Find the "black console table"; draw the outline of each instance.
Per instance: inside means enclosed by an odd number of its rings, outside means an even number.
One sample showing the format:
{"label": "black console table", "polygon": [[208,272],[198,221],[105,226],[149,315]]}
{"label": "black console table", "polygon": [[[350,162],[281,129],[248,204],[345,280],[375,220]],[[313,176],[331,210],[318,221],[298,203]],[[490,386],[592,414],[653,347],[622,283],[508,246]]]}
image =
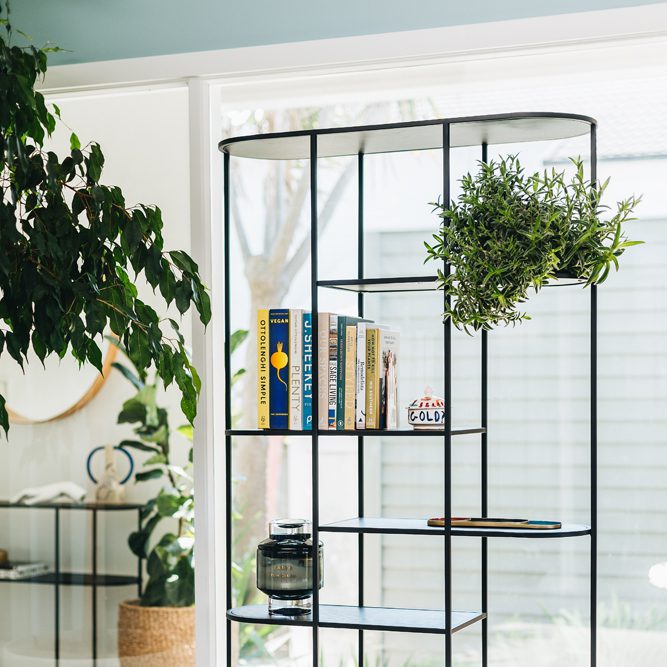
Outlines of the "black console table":
{"label": "black console table", "polygon": [[[54,572],[13,580],[0,580],[0,583],[37,584],[54,586],[54,620],[55,624],[54,651],[55,662],[58,666],[60,659],[60,586],[87,586],[91,587],[92,605],[92,661],[97,659],[98,634],[97,629],[97,587],[137,586],[138,596],[142,591],[142,559],[138,559],[136,576],[126,575],[105,574],[98,571],[98,512],[137,511],[140,522],[143,505],[132,503],[113,504],[93,503],[53,503],[19,504],[0,501],[0,510],[13,510],[17,509],[30,510],[50,510],[54,512]],[[61,570],[60,559],[60,519],[62,511],[83,511],[92,513],[92,568],[90,572],[66,572]]]}

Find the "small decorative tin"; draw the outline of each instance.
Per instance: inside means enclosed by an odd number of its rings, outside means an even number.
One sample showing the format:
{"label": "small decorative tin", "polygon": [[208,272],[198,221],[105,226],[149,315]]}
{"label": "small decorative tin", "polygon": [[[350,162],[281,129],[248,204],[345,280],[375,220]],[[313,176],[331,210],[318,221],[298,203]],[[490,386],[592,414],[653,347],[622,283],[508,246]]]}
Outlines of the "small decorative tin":
{"label": "small decorative tin", "polygon": [[423,396],[414,400],[408,407],[408,423],[416,430],[444,430],[445,422],[445,403],[443,398],[432,395],[432,389],[426,386]]}

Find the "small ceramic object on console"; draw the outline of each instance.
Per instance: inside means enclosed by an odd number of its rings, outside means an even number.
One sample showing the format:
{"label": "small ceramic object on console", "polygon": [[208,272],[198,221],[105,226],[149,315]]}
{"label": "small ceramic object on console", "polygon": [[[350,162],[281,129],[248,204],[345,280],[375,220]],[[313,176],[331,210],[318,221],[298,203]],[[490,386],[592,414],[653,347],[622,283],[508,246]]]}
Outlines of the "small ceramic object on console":
{"label": "small ceramic object on console", "polygon": [[[96,484],[95,499],[98,503],[119,504],[123,502],[125,494],[124,484],[129,480],[132,475],[134,468],[134,462],[130,453],[124,447],[107,444],[106,446],[94,448],[89,454],[86,465],[88,474],[91,480]],[[99,481],[93,476],[91,466],[92,459],[95,454],[104,449],[105,459],[105,464],[104,471]],[[129,471],[122,480],[117,470],[115,460],[117,451],[125,455],[129,464]]]}
{"label": "small ceramic object on console", "polygon": [[408,423],[416,430],[444,430],[445,422],[445,402],[441,397],[433,396],[432,388],[426,387],[424,391],[424,395],[416,399],[407,407],[408,413]]}

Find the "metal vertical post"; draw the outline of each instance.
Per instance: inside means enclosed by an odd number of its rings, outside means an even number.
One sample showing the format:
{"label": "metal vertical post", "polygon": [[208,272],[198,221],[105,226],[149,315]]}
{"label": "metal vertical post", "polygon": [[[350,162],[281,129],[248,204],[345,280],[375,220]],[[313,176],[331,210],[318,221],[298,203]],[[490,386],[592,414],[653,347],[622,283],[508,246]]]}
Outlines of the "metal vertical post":
{"label": "metal vertical post", "polygon": [[[451,357],[451,319],[447,317],[444,324],[444,346],[445,422],[444,445],[444,573],[445,599],[445,667],[452,667],[452,570],[451,539],[452,533],[451,518],[452,514],[451,501],[451,442],[452,420]],[[443,206],[450,207],[450,126],[449,122],[443,122]],[[451,300],[449,292],[445,287],[444,294],[444,304],[446,312]],[[450,265],[445,261],[443,271],[445,279],[450,275]]]}
{"label": "metal vertical post", "polygon": [[[481,517],[488,517],[488,442],[487,438],[488,418],[488,347],[487,330],[483,329],[481,335],[481,426],[484,430],[481,436]],[[481,610],[484,614],[488,614],[488,541],[486,537],[481,537]],[[482,667],[488,667],[488,620],[485,615],[482,621]],[[482,162],[486,163],[488,159],[488,145],[485,141],[482,145]]]}
{"label": "metal vertical post", "polygon": [[[590,351],[591,394],[590,401],[590,443],[591,451],[590,455],[591,529],[590,598],[590,624],[591,628],[590,641],[590,659],[591,667],[595,667],[597,663],[597,551],[598,547],[597,530],[597,388],[597,286],[592,284],[591,289]],[[596,188],[597,174],[597,159],[596,126],[594,122],[591,126],[590,141],[591,184]]]}
{"label": "metal vertical post", "polygon": [[[223,187],[224,210],[223,219],[223,250],[225,259],[224,272],[224,351],[225,385],[225,429],[231,429],[231,400],[230,331],[231,327],[230,320],[230,252],[230,213],[231,209],[230,196],[230,153],[224,152]],[[233,557],[232,542],[233,537],[232,524],[232,437],[226,433],[225,438],[225,515],[226,535],[225,539],[226,561],[225,581],[227,610],[232,607],[232,561]],[[226,620],[226,661],[227,667],[232,667],[231,621]]]}
{"label": "metal vertical post", "polygon": [[55,626],[55,645],[54,649],[56,666],[59,664],[60,656],[60,580],[61,576],[60,559],[60,509],[56,506],[55,511],[54,542],[55,558],[54,568],[55,570],[55,588],[54,592],[55,608],[55,616],[54,620]]}
{"label": "metal vertical post", "polygon": [[91,584],[92,602],[92,657],[95,662],[97,658],[97,606],[98,562],[97,556],[98,540],[98,522],[97,509],[93,507],[92,514],[92,580]]}
{"label": "metal vertical post", "polygon": [[[319,424],[318,400],[313,400],[313,423],[311,457],[312,495],[313,584],[312,637],[312,666],[317,667],[319,663],[318,629],[319,617],[319,468],[318,433],[317,428]],[[311,247],[311,310],[313,322],[313,335],[318,336],[317,322],[318,304],[318,221],[317,198],[317,162],[318,152],[317,137],[316,133],[310,133],[310,195]],[[313,344],[313,368],[318,368],[317,344]],[[319,395],[319,384],[316,372],[313,388],[315,398]]]}
{"label": "metal vertical post", "polygon": [[[358,242],[357,277],[362,280],[364,276],[364,155],[362,151],[358,155],[358,215],[357,236]],[[365,512],[364,493],[364,438],[360,435],[358,439],[358,456],[357,467],[358,489],[358,516],[363,517]],[[358,535],[358,606],[364,606],[364,573],[364,535],[361,531]],[[364,635],[363,630],[358,631],[358,667],[364,667]],[[358,293],[358,317],[364,317],[364,296],[362,291]]]}

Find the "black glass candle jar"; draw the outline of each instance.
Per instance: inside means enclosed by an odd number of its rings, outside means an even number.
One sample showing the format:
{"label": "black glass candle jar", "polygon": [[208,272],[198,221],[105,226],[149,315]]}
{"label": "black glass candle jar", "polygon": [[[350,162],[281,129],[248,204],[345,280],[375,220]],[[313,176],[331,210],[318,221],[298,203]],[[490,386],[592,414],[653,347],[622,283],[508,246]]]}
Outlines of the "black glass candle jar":
{"label": "black glass candle jar", "polygon": [[[257,588],[269,596],[269,613],[287,615],[308,614],[312,608],[313,580],[313,547],[310,521],[304,520],[277,519],[269,523],[269,538],[260,543],[257,550]],[[318,554],[319,588],[323,587],[323,544],[319,541]]]}

